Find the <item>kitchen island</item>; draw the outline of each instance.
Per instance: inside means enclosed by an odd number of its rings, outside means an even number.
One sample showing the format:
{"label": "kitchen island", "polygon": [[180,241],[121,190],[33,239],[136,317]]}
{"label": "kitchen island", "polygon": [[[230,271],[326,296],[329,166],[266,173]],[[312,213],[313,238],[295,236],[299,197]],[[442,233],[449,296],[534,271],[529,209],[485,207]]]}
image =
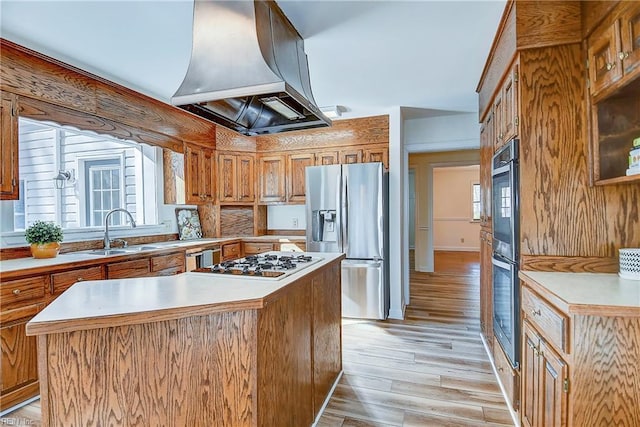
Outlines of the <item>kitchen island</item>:
{"label": "kitchen island", "polygon": [[146,425],[303,426],[312,424],[341,372],[341,307],[340,264],[343,254],[311,254],[322,259],[309,267],[280,279],[233,277],[203,273],[186,273],[175,276],[81,282],[74,285],[27,323],[27,334],[37,335],[42,415],[43,425]]}

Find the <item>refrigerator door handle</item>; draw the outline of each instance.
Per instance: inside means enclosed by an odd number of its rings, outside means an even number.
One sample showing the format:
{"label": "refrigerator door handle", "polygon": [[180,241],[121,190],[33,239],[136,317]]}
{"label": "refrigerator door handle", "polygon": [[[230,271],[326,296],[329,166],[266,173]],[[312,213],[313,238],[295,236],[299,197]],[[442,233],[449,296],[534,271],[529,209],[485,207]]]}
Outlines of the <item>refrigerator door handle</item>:
{"label": "refrigerator door handle", "polygon": [[344,224],[343,226],[344,242],[343,247],[346,254],[349,248],[349,219],[348,182],[348,177],[345,173],[345,179],[343,199]]}
{"label": "refrigerator door handle", "polygon": [[341,167],[337,177],[336,205],[338,211],[336,217],[336,238],[338,249],[343,252],[343,237],[342,232],[343,228],[342,224],[343,222],[341,205],[342,201],[342,184],[343,174]]}

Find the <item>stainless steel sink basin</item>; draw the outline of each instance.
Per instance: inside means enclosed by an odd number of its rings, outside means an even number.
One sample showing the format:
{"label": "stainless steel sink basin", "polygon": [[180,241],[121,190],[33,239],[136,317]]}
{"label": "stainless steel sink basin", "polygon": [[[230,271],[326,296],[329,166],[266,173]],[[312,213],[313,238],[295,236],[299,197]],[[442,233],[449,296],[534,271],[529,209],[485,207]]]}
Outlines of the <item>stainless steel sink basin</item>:
{"label": "stainless steel sink basin", "polygon": [[159,247],[155,246],[133,246],[135,247],[130,247],[120,248],[117,250],[121,250],[125,252],[137,252],[142,251],[159,249]]}
{"label": "stainless steel sink basin", "polygon": [[89,254],[94,255],[110,255],[123,254],[127,252],[121,249],[111,249],[107,250],[103,249],[98,249],[100,250],[95,250],[88,252]]}

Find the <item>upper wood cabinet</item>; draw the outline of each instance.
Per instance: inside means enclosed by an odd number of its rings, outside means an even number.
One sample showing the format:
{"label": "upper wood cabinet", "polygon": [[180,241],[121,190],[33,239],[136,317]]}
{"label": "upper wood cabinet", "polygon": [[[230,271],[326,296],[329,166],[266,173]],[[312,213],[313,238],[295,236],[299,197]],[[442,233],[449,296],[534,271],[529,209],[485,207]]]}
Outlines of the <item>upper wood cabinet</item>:
{"label": "upper wood cabinet", "polygon": [[18,119],[17,96],[2,91],[1,99],[0,120],[0,156],[2,159],[0,165],[0,200],[17,200],[19,196],[18,146]]}
{"label": "upper wood cabinet", "polygon": [[261,156],[258,161],[259,191],[259,203],[273,203],[286,201],[286,188],[285,184],[286,174],[286,155],[271,155],[269,156]]}
{"label": "upper wood cabinet", "polygon": [[591,135],[593,151],[593,181],[598,185],[640,182],[639,174],[627,176],[628,158],[633,139],[640,135],[640,2],[621,2],[594,32],[587,41],[591,102]]}
{"label": "upper wood cabinet", "polygon": [[305,181],[306,177],[305,170],[306,166],[315,166],[315,157],[314,153],[303,153],[301,154],[289,154],[287,160],[287,201],[294,203],[305,203]]}
{"label": "upper wood cabinet", "polygon": [[218,195],[220,203],[231,202],[253,202],[255,199],[255,175],[254,171],[255,157],[251,154],[219,154],[218,159],[219,195]]}
{"label": "upper wood cabinet", "polygon": [[480,225],[484,228],[492,228],[492,223],[491,213],[492,205],[491,193],[492,185],[492,160],[494,149],[494,126],[493,111],[489,111],[481,127],[480,140],[480,202],[481,207],[480,218]]}
{"label": "upper wood cabinet", "polygon": [[339,163],[339,158],[338,151],[327,151],[323,152],[315,154],[315,165],[330,165]]}
{"label": "upper wood cabinet", "polygon": [[213,150],[193,144],[185,144],[185,172],[186,204],[200,204],[215,201],[215,159]]}
{"label": "upper wood cabinet", "polygon": [[590,94],[595,97],[607,89],[615,90],[614,84],[620,81],[620,85],[636,77],[640,71],[640,2],[621,2],[620,8],[613,12],[617,18],[612,22],[606,20],[603,25],[595,30],[588,40],[588,55]]}
{"label": "upper wood cabinet", "polygon": [[386,170],[388,170],[389,157],[388,152],[388,147],[377,147],[375,148],[365,149],[363,155],[364,153],[364,162],[381,162]]}
{"label": "upper wood cabinet", "polygon": [[340,151],[340,164],[362,163],[362,149],[344,149]]}
{"label": "upper wood cabinet", "polygon": [[499,91],[496,95],[493,108],[494,120],[494,133],[495,143],[494,150],[498,149],[511,139],[517,135],[518,117],[518,66],[517,62],[508,72],[502,85]]}

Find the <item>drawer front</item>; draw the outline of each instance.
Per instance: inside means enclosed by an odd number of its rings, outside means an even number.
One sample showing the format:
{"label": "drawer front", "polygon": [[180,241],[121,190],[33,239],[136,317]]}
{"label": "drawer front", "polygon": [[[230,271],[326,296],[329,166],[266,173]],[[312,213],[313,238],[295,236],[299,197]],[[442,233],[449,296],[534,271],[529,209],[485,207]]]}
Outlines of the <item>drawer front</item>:
{"label": "drawer front", "polygon": [[298,243],[290,242],[281,242],[279,250],[282,251],[301,252],[305,252],[306,250],[306,244],[304,243],[296,242]]}
{"label": "drawer front", "polygon": [[227,260],[232,259],[239,258],[241,253],[241,243],[237,243],[229,244],[222,246],[222,256],[223,260]]}
{"label": "drawer front", "polygon": [[125,261],[107,265],[107,279],[116,279],[148,276],[150,271],[148,258],[144,259],[128,261]]}
{"label": "drawer front", "polygon": [[522,291],[522,307],[523,315],[538,328],[544,338],[566,353],[568,353],[568,318],[528,288],[523,286]]}
{"label": "drawer front", "polygon": [[46,288],[48,287],[49,281],[48,276],[37,276],[28,278],[13,280],[1,283],[0,288],[0,306],[2,307],[13,306],[22,303],[32,302],[44,297]]}
{"label": "drawer front", "polygon": [[274,243],[266,243],[244,242],[244,254],[246,255],[257,254],[274,250]]}
{"label": "drawer front", "polygon": [[94,266],[96,267],[91,267],[58,273],[51,274],[51,288],[50,290],[51,294],[58,294],[63,292],[74,284],[80,281],[93,280],[101,280],[104,278],[102,268],[101,266]]}
{"label": "drawer front", "polygon": [[493,348],[494,360],[499,379],[503,386],[513,408],[517,410],[516,404],[519,397],[515,394],[518,390],[518,387],[516,374],[498,341],[494,336]]}
{"label": "drawer front", "polygon": [[158,272],[167,269],[180,269],[184,272],[185,262],[185,257],[183,253],[175,253],[166,255],[158,256],[151,258],[151,272]]}

